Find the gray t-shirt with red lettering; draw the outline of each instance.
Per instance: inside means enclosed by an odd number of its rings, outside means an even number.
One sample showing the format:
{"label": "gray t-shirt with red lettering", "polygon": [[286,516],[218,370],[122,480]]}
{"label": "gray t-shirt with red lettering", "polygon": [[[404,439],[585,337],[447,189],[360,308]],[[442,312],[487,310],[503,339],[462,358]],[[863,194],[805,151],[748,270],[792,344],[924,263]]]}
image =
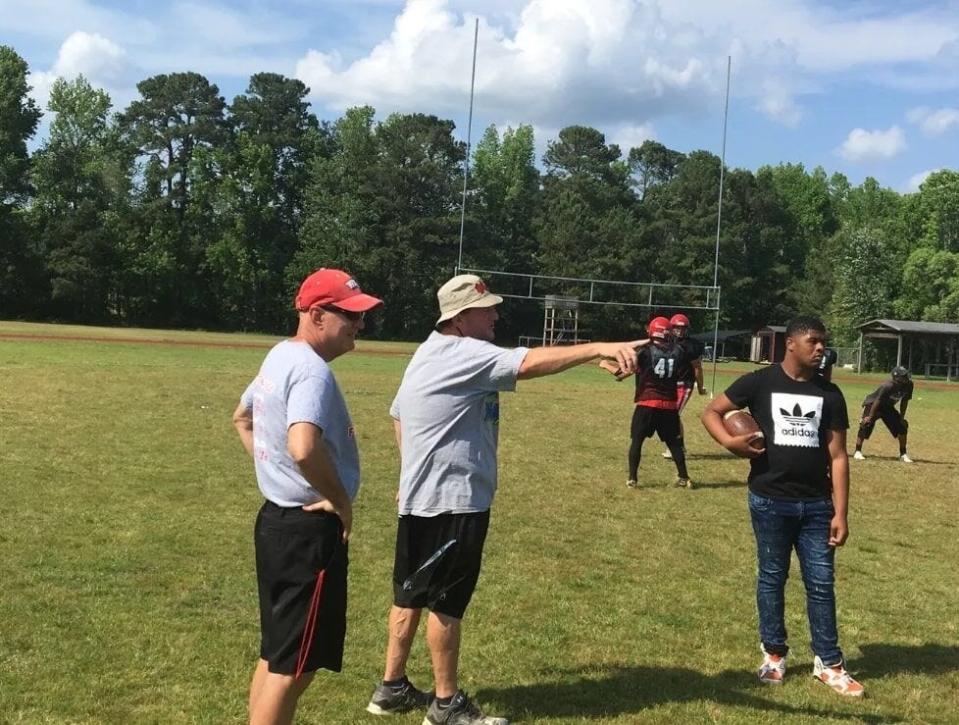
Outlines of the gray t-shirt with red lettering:
{"label": "gray t-shirt with red lettering", "polygon": [[344,399],[329,365],[306,343],[286,339],[272,348],[263,361],[258,375],[242,395],[241,402],[253,414],[254,459],[258,485],[265,498],[280,506],[291,507],[313,503],[324,499],[305,479],[287,449],[287,430],[295,423],[304,422],[311,423],[322,430],[322,436],[343,486],[351,500],[355,498],[360,484],[359,458],[354,428]]}
{"label": "gray t-shirt with red lettering", "polygon": [[408,366],[390,410],[391,416],[400,422],[401,434],[400,515],[433,516],[441,514],[483,512],[490,508],[497,485],[497,455],[499,412],[499,391],[514,391],[521,363],[528,352],[527,348],[506,349],[481,340],[433,332],[418,348]]}

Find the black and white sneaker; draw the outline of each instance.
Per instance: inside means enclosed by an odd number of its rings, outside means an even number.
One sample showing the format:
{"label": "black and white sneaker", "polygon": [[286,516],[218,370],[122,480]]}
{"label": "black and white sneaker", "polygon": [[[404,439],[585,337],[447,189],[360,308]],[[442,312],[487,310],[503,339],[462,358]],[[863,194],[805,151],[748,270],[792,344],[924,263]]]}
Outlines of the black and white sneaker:
{"label": "black and white sneaker", "polygon": [[482,712],[469,698],[465,692],[458,690],[447,707],[441,707],[438,700],[433,700],[421,725],[510,725],[507,718],[485,716]]}
{"label": "black and white sneaker", "polygon": [[433,693],[418,690],[405,676],[400,685],[389,685],[382,683],[376,687],[369,703],[366,708],[367,712],[376,715],[387,715],[408,712],[412,710],[428,707],[433,700]]}

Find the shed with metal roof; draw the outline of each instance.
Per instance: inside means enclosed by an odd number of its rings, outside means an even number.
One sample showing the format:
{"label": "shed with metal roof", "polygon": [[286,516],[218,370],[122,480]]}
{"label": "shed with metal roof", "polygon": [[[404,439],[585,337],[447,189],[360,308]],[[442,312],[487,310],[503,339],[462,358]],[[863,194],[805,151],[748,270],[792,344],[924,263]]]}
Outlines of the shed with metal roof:
{"label": "shed with metal roof", "polygon": [[[913,372],[917,366],[923,366],[925,375],[940,374],[938,370],[944,370],[946,379],[950,380],[959,376],[959,324],[948,323],[886,319],[874,319],[857,326],[860,332],[858,370],[862,372],[862,352],[864,339],[888,339],[897,341],[896,364],[903,365]],[[917,342],[923,348],[921,357],[914,354]]]}

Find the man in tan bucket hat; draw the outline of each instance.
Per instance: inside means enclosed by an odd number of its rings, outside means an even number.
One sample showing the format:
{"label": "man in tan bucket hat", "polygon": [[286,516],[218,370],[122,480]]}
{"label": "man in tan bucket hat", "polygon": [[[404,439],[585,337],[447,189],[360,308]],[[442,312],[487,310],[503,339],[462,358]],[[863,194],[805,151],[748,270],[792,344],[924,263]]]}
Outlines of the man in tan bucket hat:
{"label": "man in tan bucket hat", "polygon": [[[561,347],[503,348],[492,344],[501,297],[490,292],[483,280],[473,274],[455,275],[437,291],[440,312],[435,331],[418,348],[408,366],[390,411],[401,452],[398,531],[393,579],[394,603],[389,616],[389,634],[384,679],[374,692],[367,710],[375,714],[402,712],[429,704],[425,722],[434,725],[505,725],[506,719],[485,716],[458,686],[457,677],[461,622],[478,579],[492,501],[497,485],[497,450],[500,391],[514,391],[517,380],[550,375],[599,358],[610,360],[632,373],[637,361],[636,349],[647,341],[585,344]],[[419,691],[406,678],[406,664],[423,608],[428,608],[427,641],[433,665],[435,696]]]}
{"label": "man in tan bucket hat", "polygon": [[444,284],[437,292],[438,301],[441,314],[436,323],[437,328],[443,323],[454,318],[458,314],[468,309],[493,307],[502,303],[503,298],[490,292],[481,278],[471,274],[462,274],[454,277]]}

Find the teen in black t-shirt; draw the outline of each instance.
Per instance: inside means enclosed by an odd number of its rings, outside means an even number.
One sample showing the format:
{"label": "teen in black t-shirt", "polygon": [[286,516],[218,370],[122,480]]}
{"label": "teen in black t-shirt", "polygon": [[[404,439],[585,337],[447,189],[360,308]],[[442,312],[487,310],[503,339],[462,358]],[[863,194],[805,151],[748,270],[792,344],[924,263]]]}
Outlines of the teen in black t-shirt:
{"label": "teen in black t-shirt", "polygon": [[795,380],[784,371],[781,365],[773,365],[739,378],[725,391],[725,395],[736,408],[747,408],[760,426],[766,441],[766,454],[752,459],[748,482],[750,490],[758,494],[782,500],[797,501],[829,498],[832,492],[829,471],[830,457],[827,445],[828,433],[834,431],[847,431],[848,421],[845,399],[838,387],[816,375],[807,380]]}
{"label": "teen in black t-shirt", "polygon": [[[814,676],[840,694],[861,697],[864,688],[846,672],[838,640],[834,586],[834,550],[846,542],[849,472],[846,439],[848,420],[844,398],[837,387],[816,374],[825,349],[826,331],[820,319],[804,317],[791,320],[786,329],[786,350],[783,362],[741,377],[707,406],[701,420],[713,438],[733,453],[751,459],[748,499],[758,558],[757,597],[761,646],[764,657],[758,673],[761,683],[782,684],[788,648],[784,614],[786,581],[793,549],[801,564],[814,657]],[[766,448],[758,451],[749,446],[750,435],[732,436],[724,428],[723,415],[747,407],[763,431]]]}

